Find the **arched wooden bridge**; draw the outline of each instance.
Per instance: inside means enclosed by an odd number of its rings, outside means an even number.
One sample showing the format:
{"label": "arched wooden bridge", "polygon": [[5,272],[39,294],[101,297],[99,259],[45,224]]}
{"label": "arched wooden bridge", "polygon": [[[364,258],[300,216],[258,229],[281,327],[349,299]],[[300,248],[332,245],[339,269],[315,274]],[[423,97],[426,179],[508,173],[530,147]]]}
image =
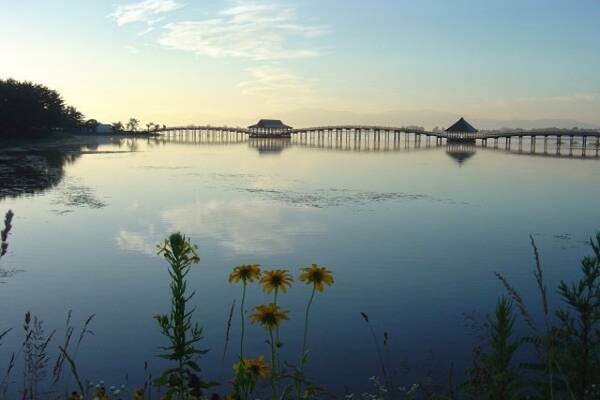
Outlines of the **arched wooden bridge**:
{"label": "arched wooden bridge", "polygon": [[[429,140],[434,138],[437,144],[461,138],[455,134],[443,131],[427,131],[422,129],[410,127],[398,127],[374,125],[332,125],[292,129],[290,133],[301,138],[313,137],[317,140],[325,137],[351,140],[365,136],[377,141],[383,138],[392,138],[399,140],[401,136],[406,140],[413,139],[419,141],[423,138]],[[564,143],[566,138],[572,146],[574,138],[581,138],[584,148],[591,139],[596,146],[600,146],[600,130],[558,129],[544,129],[540,130],[483,131],[471,135],[470,139],[478,141],[485,146],[490,139],[496,143],[501,139],[510,144],[514,138],[521,144],[524,138],[528,138],[534,147],[539,137],[547,142],[549,138],[554,138],[560,143]],[[249,129],[240,127],[201,125],[184,126],[160,128],[153,132],[170,136],[175,135],[189,137],[209,138],[217,136],[230,135],[240,138],[251,133]]]}
{"label": "arched wooden bridge", "polygon": [[[409,128],[395,128],[364,126],[322,127],[294,130],[294,134],[289,139],[269,138],[250,138],[245,128],[216,127],[196,127],[170,128],[154,138],[156,142],[187,145],[217,145],[247,144],[261,153],[278,153],[291,146],[305,147],[321,151],[374,152],[401,152],[430,150],[444,146],[450,154],[463,147],[472,151],[476,148],[484,148],[517,154],[567,158],[598,159],[600,156],[599,131],[559,130],[500,132],[486,132],[478,133],[476,143],[453,142],[448,135]],[[522,140],[528,137],[532,140]]]}

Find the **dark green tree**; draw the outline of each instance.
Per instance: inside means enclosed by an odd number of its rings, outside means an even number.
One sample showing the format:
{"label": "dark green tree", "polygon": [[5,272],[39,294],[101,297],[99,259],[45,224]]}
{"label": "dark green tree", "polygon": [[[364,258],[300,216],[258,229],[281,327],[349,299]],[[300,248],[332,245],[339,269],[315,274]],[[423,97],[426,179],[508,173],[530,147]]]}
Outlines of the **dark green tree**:
{"label": "dark green tree", "polygon": [[42,85],[29,82],[21,82],[11,79],[6,80],[0,80],[0,137],[27,137],[43,135],[53,132],[67,132],[79,130],[82,122],[82,114],[73,107],[67,106],[59,93]]}
{"label": "dark green tree", "polygon": [[135,118],[130,118],[126,126],[127,126],[127,129],[131,132],[136,132],[138,129],[139,124],[139,120]]}

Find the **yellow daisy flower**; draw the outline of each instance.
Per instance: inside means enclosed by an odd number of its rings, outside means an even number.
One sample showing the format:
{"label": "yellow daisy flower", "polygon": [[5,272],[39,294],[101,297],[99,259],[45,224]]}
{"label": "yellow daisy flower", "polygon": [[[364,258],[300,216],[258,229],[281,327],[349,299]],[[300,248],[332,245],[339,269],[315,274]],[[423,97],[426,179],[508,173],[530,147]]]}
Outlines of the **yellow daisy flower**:
{"label": "yellow daisy flower", "polygon": [[133,399],[136,400],[144,400],[144,390],[140,388],[137,388],[133,393]]}
{"label": "yellow daisy flower", "polygon": [[229,277],[229,282],[233,282],[237,283],[241,280],[245,283],[249,282],[253,282],[254,280],[259,278],[260,274],[260,266],[257,264],[248,264],[244,265],[236,266],[232,272]]}
{"label": "yellow daisy flower", "polygon": [[267,305],[260,305],[255,308],[255,312],[251,314],[250,319],[252,323],[259,323],[266,329],[271,329],[278,326],[283,320],[287,320],[289,319],[287,315],[288,311],[281,310],[276,304],[271,303]]}
{"label": "yellow daisy flower", "polygon": [[308,284],[313,284],[316,289],[321,292],[324,290],[324,284],[331,286],[334,282],[332,272],[325,267],[321,267],[316,264],[313,264],[309,267],[302,268],[302,272],[299,277],[300,281],[306,282]]}
{"label": "yellow daisy flower", "polygon": [[243,362],[244,368],[249,372],[255,377],[267,378],[269,370],[269,365],[264,360],[264,356],[260,356],[254,359],[244,359]]}
{"label": "yellow daisy flower", "polygon": [[270,293],[274,290],[284,292],[292,286],[293,279],[287,270],[279,269],[274,270],[265,272],[260,281],[263,285],[263,289],[266,293]]}
{"label": "yellow daisy flower", "polygon": [[95,398],[94,396],[93,400],[110,400],[109,396],[107,395],[106,390],[102,387],[95,390]]}

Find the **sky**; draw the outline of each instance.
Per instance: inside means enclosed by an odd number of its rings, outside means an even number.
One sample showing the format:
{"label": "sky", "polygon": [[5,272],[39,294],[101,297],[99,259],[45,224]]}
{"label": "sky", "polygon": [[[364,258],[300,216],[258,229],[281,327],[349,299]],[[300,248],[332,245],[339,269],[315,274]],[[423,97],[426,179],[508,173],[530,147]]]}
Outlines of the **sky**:
{"label": "sky", "polygon": [[444,116],[450,124],[455,116],[493,120],[567,119],[600,126],[600,0],[452,0],[283,0],[118,0],[100,1],[60,0],[0,0],[0,77],[39,82],[57,90],[88,117],[107,122],[124,121],[131,117],[168,125],[199,123],[243,125],[261,118],[286,117],[307,122],[306,115],[319,115],[325,124],[329,115],[378,118],[395,113],[396,118],[423,118],[425,126],[429,115]]}

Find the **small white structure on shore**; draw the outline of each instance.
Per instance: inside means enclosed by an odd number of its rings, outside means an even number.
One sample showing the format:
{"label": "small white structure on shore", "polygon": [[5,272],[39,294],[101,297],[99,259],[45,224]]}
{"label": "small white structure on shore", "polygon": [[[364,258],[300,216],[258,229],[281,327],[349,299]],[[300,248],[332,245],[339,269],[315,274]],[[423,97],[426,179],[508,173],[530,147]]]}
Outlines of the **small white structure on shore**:
{"label": "small white structure on shore", "polygon": [[95,128],[95,133],[100,134],[112,134],[114,130],[112,124],[108,124],[98,123]]}

